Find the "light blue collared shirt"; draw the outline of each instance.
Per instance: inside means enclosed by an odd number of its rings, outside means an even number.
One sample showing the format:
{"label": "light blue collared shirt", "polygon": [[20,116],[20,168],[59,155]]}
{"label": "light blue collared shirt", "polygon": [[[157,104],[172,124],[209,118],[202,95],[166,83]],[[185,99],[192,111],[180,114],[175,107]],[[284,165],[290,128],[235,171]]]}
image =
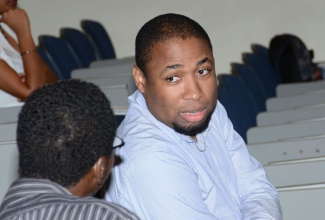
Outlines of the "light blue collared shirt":
{"label": "light blue collared shirt", "polygon": [[218,102],[207,130],[197,136],[197,142],[188,136],[179,134],[169,127],[157,120],[148,110],[143,95],[137,91],[129,98],[129,109],[124,120],[118,129],[117,136],[123,138],[126,144],[115,152],[117,156],[121,157],[122,162],[113,168],[110,188],[106,195],[106,199],[121,205],[136,213],[141,219],[160,220],[177,220],[186,219],[205,220],[274,219],[278,220],[282,219],[281,207],[276,190],[270,183],[261,164],[250,155],[242,138],[235,132],[223,106]]}

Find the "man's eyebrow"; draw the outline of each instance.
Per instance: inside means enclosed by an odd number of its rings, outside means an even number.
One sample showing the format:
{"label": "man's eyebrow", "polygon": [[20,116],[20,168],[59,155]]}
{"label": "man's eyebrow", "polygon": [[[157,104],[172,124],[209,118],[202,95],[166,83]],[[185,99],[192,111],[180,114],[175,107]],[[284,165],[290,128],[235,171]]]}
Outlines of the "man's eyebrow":
{"label": "man's eyebrow", "polygon": [[180,64],[172,64],[174,65],[169,65],[165,67],[165,70],[172,69],[176,69],[184,66]]}
{"label": "man's eyebrow", "polygon": [[210,59],[207,57],[205,57],[205,58],[199,61],[198,61],[196,65],[198,66],[203,64],[207,62],[207,61],[211,63]]}
{"label": "man's eyebrow", "polygon": [[[176,69],[184,66],[181,64],[172,64],[174,65],[169,65],[165,67],[164,71],[168,70],[169,69]],[[204,58],[196,63],[196,67],[197,66],[201,65],[207,62],[211,62],[209,58],[207,57]]]}

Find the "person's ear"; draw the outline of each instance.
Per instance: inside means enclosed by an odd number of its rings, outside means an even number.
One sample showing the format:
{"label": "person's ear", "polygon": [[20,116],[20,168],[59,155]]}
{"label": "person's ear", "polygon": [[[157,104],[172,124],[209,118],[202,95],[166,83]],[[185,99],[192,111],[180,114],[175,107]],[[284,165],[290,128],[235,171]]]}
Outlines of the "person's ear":
{"label": "person's ear", "polygon": [[114,161],[114,156],[106,156],[102,155],[104,156],[99,157],[94,166],[93,167],[94,173],[94,177],[98,186],[101,187],[106,180],[112,168]]}
{"label": "person's ear", "polygon": [[137,65],[134,65],[132,71],[133,73],[133,77],[136,85],[139,91],[143,94],[145,91],[145,84],[146,80],[144,74]]}

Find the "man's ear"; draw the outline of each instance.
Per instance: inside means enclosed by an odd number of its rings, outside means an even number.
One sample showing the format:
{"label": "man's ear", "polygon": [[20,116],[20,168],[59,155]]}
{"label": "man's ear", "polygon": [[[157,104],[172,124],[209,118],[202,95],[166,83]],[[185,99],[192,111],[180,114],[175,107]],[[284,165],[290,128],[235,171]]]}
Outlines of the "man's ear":
{"label": "man's ear", "polygon": [[114,157],[110,156],[109,157],[105,156],[100,156],[93,167],[94,175],[94,177],[96,181],[98,186],[101,186],[106,180],[112,168]]}
{"label": "man's ear", "polygon": [[144,75],[143,73],[137,65],[134,65],[132,70],[133,74],[133,77],[136,85],[138,89],[142,94],[145,93],[145,84],[146,80]]}

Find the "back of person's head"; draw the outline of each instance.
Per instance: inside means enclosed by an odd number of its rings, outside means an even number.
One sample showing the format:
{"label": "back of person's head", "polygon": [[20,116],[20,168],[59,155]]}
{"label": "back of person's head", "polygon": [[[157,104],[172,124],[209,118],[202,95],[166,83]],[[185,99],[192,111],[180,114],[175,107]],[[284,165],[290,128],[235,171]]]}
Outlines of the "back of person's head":
{"label": "back of person's head", "polygon": [[58,82],[54,84],[45,86],[33,92],[27,99],[19,115],[17,133],[17,143],[19,151],[19,169],[21,177],[48,179],[57,183],[65,187],[75,185],[91,168],[101,156],[111,154],[116,127],[114,115],[110,106],[110,102],[99,88],[93,84],[77,80],[67,80]]}
{"label": "back of person's head", "polygon": [[209,37],[205,30],[202,27],[202,26],[195,21],[183,15],[168,13],[170,14],[166,14],[160,15],[150,20],[142,26],[138,33],[136,37],[135,48],[135,55],[136,63],[143,73],[146,74],[146,66],[152,57],[151,50],[157,43],[161,43],[170,39],[179,38],[184,40],[190,38],[196,38],[201,39],[207,42],[212,52],[212,45]]}

